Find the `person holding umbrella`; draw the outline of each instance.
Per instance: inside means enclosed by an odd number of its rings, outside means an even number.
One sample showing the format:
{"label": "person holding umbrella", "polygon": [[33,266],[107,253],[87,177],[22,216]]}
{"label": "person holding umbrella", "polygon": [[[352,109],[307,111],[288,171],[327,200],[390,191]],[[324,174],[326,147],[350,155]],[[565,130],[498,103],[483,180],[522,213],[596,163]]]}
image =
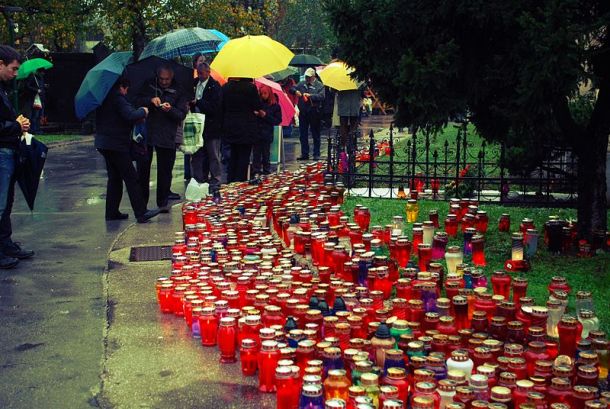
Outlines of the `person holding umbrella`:
{"label": "person holding umbrella", "polygon": [[258,137],[258,131],[257,112],[262,108],[257,89],[252,78],[229,78],[228,82],[222,87],[223,127],[224,137],[230,148],[230,155],[227,178],[229,183],[237,181],[246,181],[252,148]]}
{"label": "person holding umbrella", "polygon": [[4,269],[16,267],[20,259],[32,258],[34,252],[23,248],[18,244],[12,241],[12,227],[10,218],[14,199],[15,174],[18,158],[18,151],[21,135],[28,131],[30,127],[30,121],[22,115],[17,115],[9,101],[5,84],[15,78],[21,62],[21,57],[17,51],[10,46],[0,45],[0,216],[0,268]]}
{"label": "person holding umbrella", "polygon": [[308,68],[305,72],[305,79],[292,88],[290,92],[298,97],[300,142],[301,146],[301,156],[296,160],[309,160],[309,130],[311,130],[313,141],[313,157],[317,160],[320,156],[320,138],[321,114],[322,104],[325,98],[324,85],[316,77],[316,71],[312,68]]}
{"label": "person holding umbrella", "polygon": [[130,155],[131,133],[134,123],[144,120],[148,114],[148,108],[144,107],[136,109],[130,104],[126,98],[130,82],[127,78],[121,77],[116,83],[97,112],[96,121],[95,147],[105,159],[108,174],[105,219],[108,221],[128,219],[128,215],[119,211],[119,207],[122,197],[124,181],[128,193],[132,209],[138,223],[144,223],[159,213],[158,209],[148,211],[138,181],[138,177]]}
{"label": "person holding umbrella", "polygon": [[267,175],[271,173],[270,158],[271,143],[273,142],[273,128],[282,122],[282,112],[280,106],[277,101],[277,99],[270,86],[266,85],[260,85],[259,93],[262,103],[262,108],[254,113],[258,119],[259,135],[257,140],[253,147],[252,173]]}

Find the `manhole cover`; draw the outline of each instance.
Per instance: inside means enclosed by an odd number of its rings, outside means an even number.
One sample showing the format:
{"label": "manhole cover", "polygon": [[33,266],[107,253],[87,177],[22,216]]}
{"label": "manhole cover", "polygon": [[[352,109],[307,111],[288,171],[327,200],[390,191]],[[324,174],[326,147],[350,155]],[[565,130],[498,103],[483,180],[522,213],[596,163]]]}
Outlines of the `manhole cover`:
{"label": "manhole cover", "polygon": [[131,262],[154,261],[167,260],[171,260],[172,256],[171,252],[172,246],[146,246],[144,247],[132,247],[130,252],[129,261]]}

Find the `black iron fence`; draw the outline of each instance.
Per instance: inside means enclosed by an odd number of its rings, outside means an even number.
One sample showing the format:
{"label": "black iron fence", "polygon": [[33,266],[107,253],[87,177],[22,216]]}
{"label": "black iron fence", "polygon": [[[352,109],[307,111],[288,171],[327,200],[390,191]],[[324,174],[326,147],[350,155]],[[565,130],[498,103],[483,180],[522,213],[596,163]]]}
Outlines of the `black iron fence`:
{"label": "black iron fence", "polygon": [[502,145],[489,145],[468,135],[467,126],[460,126],[455,138],[448,138],[444,141],[436,140],[441,136],[428,133],[415,133],[405,138],[396,138],[392,125],[386,138],[376,137],[372,129],[367,137],[355,134],[348,138],[347,147],[340,146],[338,135],[328,134],[328,147],[327,168],[336,180],[343,182],[349,192],[363,196],[393,198],[415,190],[422,196],[443,200],[454,197],[463,198],[475,198],[482,202],[495,202],[505,204],[532,205],[556,207],[571,207],[576,205],[576,160],[570,149],[549,144],[543,147],[550,153],[541,165],[531,171],[518,174],[510,173],[505,164],[506,147]]}

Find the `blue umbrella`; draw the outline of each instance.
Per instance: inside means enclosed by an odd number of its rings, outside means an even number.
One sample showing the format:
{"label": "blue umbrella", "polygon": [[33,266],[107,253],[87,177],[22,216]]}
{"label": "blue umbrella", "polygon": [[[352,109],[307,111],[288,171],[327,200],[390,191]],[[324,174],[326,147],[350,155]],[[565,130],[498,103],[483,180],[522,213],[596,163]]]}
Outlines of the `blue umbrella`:
{"label": "blue umbrella", "polygon": [[125,67],[130,61],[132,57],[132,51],[127,52],[116,52],[111,54],[91,69],[86,75],[75,97],[75,111],[78,118],[82,120],[86,115],[102,104],[109,91],[123,72]]}
{"label": "blue umbrella", "polygon": [[[228,36],[221,32],[215,29],[209,29],[209,31],[216,35],[223,40],[222,41],[222,42],[218,44],[215,50],[210,50],[209,52],[220,51],[220,50],[230,39]],[[203,52],[207,52],[209,51],[202,51],[203,54]]]}
{"label": "blue umbrella", "polygon": [[226,36],[216,30],[209,30],[197,27],[187,28],[175,30],[154,39],[146,45],[140,57],[142,59],[151,56],[156,56],[168,59],[191,55],[197,52],[205,52],[205,50],[216,51],[219,44],[229,40]]}

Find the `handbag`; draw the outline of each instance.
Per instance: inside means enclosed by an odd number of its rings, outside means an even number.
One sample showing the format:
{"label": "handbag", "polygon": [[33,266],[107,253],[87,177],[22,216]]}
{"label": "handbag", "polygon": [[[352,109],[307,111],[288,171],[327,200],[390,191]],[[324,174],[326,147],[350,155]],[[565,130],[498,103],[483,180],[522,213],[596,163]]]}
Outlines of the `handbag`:
{"label": "handbag", "polygon": [[39,94],[36,94],[33,103],[32,108],[38,110],[42,109],[42,102]]}
{"label": "handbag", "polygon": [[200,113],[191,113],[186,114],[183,124],[183,142],[180,149],[186,154],[193,154],[199,150],[204,145],[203,137],[203,133],[205,122],[205,115]]}

